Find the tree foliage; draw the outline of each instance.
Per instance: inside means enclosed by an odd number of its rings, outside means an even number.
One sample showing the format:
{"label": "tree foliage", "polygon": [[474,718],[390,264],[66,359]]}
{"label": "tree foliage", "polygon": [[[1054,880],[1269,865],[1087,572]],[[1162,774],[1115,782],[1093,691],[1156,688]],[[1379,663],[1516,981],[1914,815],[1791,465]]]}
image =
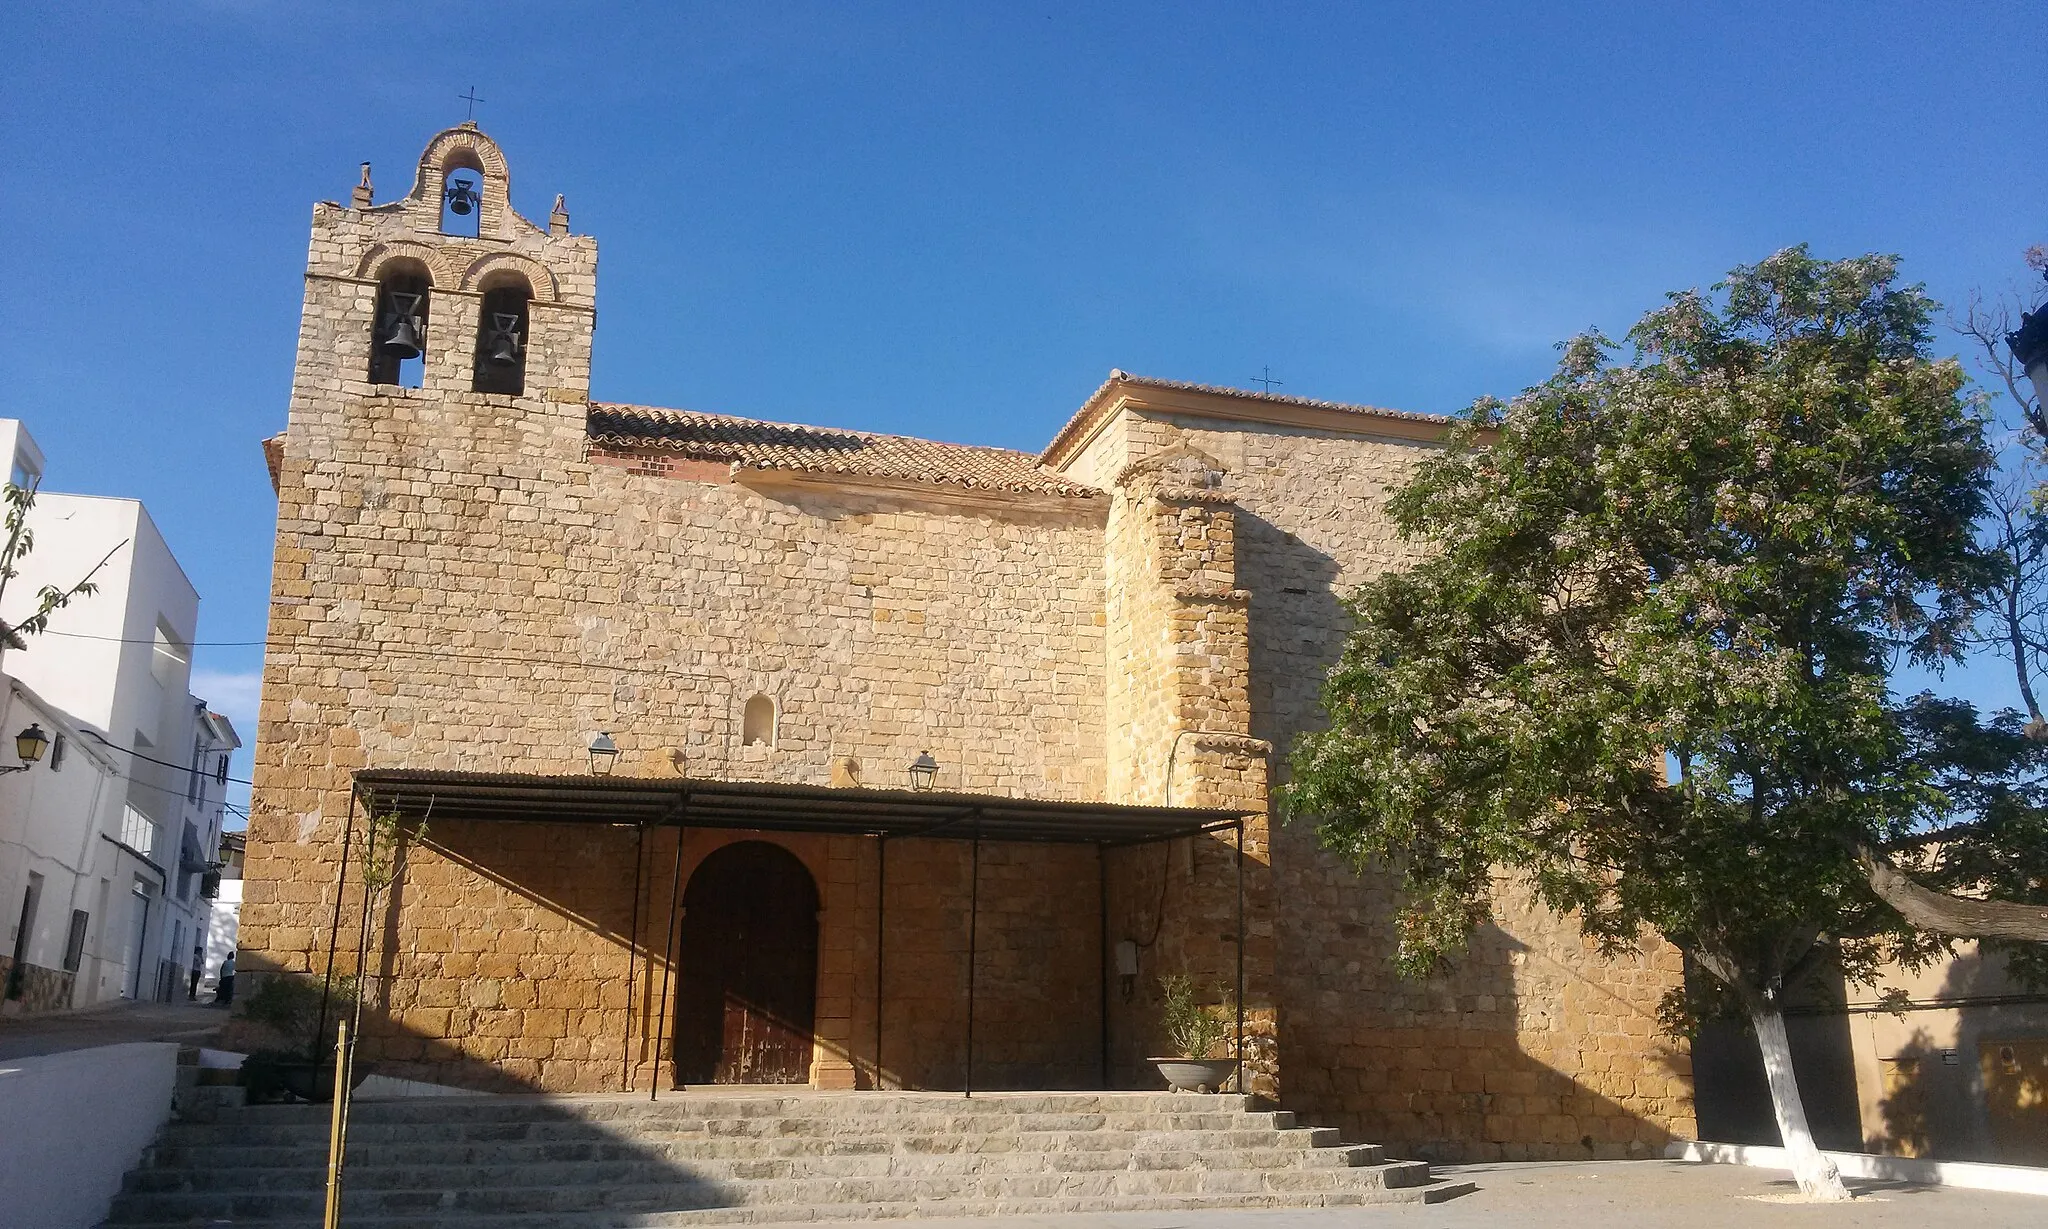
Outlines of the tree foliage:
{"label": "tree foliage", "polygon": [[1625,946],[1647,928],[1673,938],[1744,1004],[1772,1003],[1825,936],[1854,973],[1886,955],[1925,955],[1926,943],[1871,891],[1859,853],[1910,839],[1957,807],[1925,750],[1932,711],[1893,701],[1885,677],[1901,656],[1927,664],[1953,659],[1996,560],[1976,539],[1991,463],[1981,410],[1956,363],[1929,357],[1933,304],[1882,256],[1826,262],[1797,247],[1735,272],[1711,294],[1677,293],[1628,332],[1629,353],[1596,334],[1567,343],[1554,376],[1509,403],[1482,401],[1393,501],[1390,515],[1426,557],[1364,585],[1349,600],[1356,627],[1324,688],[1329,725],[1297,743],[1287,807],[1315,818],[1323,841],[1355,860],[1397,866],[1407,892],[1399,960],[1416,973],[1455,955],[1486,910],[1496,873],[1514,874],[1604,942]]}

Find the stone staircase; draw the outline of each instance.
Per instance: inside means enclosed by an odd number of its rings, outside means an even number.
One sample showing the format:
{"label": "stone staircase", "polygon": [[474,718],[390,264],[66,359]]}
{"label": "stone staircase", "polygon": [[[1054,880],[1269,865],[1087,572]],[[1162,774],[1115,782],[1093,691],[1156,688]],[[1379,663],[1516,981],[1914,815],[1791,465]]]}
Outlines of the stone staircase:
{"label": "stone staircase", "polygon": [[[455,1097],[356,1104],[349,1131],[343,1222],[352,1228],[411,1229],[500,1226],[540,1229],[605,1229],[782,1221],[1212,1208],[1313,1207],[1436,1201],[1467,1192],[1471,1184],[1433,1181],[1426,1163],[1388,1162],[1376,1145],[1342,1146],[1334,1129],[1298,1127],[1288,1112],[1254,1112],[1241,1096],[1137,1093],[875,1094],[690,1092],[665,1096]],[[115,1200],[106,1226],[318,1226],[323,1209],[327,1107],[301,1105],[223,1108],[212,1122],[167,1125]]]}

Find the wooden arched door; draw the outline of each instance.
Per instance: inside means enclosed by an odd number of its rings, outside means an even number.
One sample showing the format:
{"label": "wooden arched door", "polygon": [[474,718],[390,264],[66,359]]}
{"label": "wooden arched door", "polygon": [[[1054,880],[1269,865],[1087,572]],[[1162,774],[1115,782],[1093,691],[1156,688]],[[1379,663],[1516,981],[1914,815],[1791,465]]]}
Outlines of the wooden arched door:
{"label": "wooden arched door", "polygon": [[768,842],[748,841],[725,846],[706,857],[688,881],[680,947],[680,985],[676,1007],[674,1070],[678,1084],[807,1083],[813,1048],[819,900],[814,880],[800,860],[786,849]]}

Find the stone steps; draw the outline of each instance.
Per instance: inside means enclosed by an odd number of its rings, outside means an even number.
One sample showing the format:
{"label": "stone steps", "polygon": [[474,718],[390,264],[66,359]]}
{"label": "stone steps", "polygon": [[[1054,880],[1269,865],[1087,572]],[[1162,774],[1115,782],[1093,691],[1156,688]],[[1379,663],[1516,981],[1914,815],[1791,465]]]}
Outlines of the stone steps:
{"label": "stone steps", "polygon": [[[1261,1168],[1376,1164],[1383,1159],[1376,1145],[1310,1147],[1275,1144],[1252,1133],[1217,1132],[1135,1140],[1099,1139],[1086,1134],[1007,1137],[1003,1139],[808,1139],[604,1142],[404,1144],[365,1145],[351,1139],[348,1164],[370,1170],[397,1165],[421,1167],[496,1165],[530,1167],[564,1163],[593,1164],[640,1161],[718,1165],[807,1165],[815,1172],[869,1172],[870,1165],[915,1163],[934,1172],[1029,1171],[1053,1167],[1058,1158],[1077,1168],[1091,1164],[1089,1158],[1135,1156],[1143,1167]],[[152,1156],[154,1168],[228,1174],[325,1166],[325,1147],[159,1146]]]}
{"label": "stone steps", "polygon": [[[657,1103],[626,1097],[455,1098],[360,1104],[352,1115],[344,1206],[348,1224],[395,1229],[497,1225],[587,1229],[783,1220],[1236,1207],[1300,1207],[1435,1201],[1470,1187],[1433,1182],[1424,1164],[1388,1162],[1374,1145],[1340,1146],[1334,1130],[1297,1127],[1292,1114],[1253,1111],[1244,1097],[1105,1093],[997,1095],[970,1099],[926,1094],[756,1095],[681,1094]],[[324,1201],[327,1120],[325,1106],[224,1109],[214,1122],[170,1124],[126,1180],[106,1225],[317,1225]]]}

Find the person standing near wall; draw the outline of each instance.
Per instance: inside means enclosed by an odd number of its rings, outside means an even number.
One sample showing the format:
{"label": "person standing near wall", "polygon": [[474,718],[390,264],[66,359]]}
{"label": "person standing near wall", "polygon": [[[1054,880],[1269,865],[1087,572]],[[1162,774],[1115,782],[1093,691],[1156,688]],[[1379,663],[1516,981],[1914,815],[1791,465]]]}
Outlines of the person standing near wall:
{"label": "person standing near wall", "polygon": [[215,1005],[226,1006],[233,1001],[236,954],[231,950],[224,958],[219,968],[216,992],[214,1000]]}

